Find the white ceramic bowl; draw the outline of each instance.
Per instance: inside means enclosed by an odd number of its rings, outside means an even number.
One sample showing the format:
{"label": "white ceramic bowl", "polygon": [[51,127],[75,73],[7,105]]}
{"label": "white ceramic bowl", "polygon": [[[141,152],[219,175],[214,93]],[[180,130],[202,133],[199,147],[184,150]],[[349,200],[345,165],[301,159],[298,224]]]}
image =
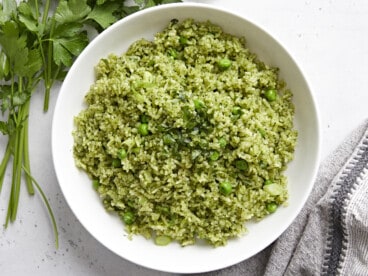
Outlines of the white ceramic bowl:
{"label": "white ceramic bowl", "polygon": [[[255,24],[240,16],[216,7],[200,4],[181,3],[165,5],[148,9],[125,18],[109,28],[92,41],[75,62],[68,74],[62,86],[54,113],[52,133],[52,149],[54,166],[61,189],[70,207],[83,226],[103,245],[123,258],[140,265],[157,270],[180,273],[190,273],[210,271],[226,267],[242,261],[261,251],[279,237],[286,228],[290,225],[302,208],[312,188],[318,165],[320,144],[320,134],[318,117],[316,107],[311,90],[301,70],[285,48],[274,38]],[[83,99],[90,86],[94,81],[94,67],[100,59],[111,53],[122,54],[132,42],[142,38],[152,39],[154,34],[162,30],[172,18],[183,19],[191,17],[197,20],[208,20],[221,26],[225,31],[234,35],[245,36],[247,40],[247,46],[268,64],[279,67],[281,78],[285,79],[289,87],[294,93],[294,102],[296,107],[295,124],[299,134],[294,161],[290,164],[286,173],[289,180],[290,199],[288,208],[281,208],[274,214],[257,223],[246,224],[250,233],[239,239],[231,240],[226,246],[217,248],[201,245],[180,247],[176,242],[164,247],[156,246],[138,235],[131,240],[127,239],[122,222],[115,216],[106,212],[97,194],[91,187],[91,183],[86,174],[75,166],[72,152],[73,144],[72,131],[74,127],[72,118],[84,108]]]}

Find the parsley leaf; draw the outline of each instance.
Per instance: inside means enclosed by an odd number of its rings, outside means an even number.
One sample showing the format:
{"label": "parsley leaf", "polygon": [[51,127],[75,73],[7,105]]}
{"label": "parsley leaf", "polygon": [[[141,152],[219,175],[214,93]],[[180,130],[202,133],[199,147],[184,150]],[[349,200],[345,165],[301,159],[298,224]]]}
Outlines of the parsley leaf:
{"label": "parsley leaf", "polygon": [[71,66],[72,61],[74,56],[75,56],[79,55],[86,46],[88,43],[88,39],[86,33],[82,33],[78,35],[78,36],[66,38],[55,38],[53,42],[54,50],[54,60],[57,65],[63,64],[68,67]]}
{"label": "parsley leaf", "polygon": [[17,24],[13,21],[7,21],[3,26],[3,31],[0,35],[0,43],[2,47],[3,52],[8,56],[9,60],[10,66],[14,72],[12,73],[18,74],[24,77],[24,72],[23,68],[27,62],[28,58],[28,49],[26,46],[26,36],[24,35],[19,36],[19,30]]}
{"label": "parsley leaf", "polygon": [[4,121],[0,121],[0,132],[5,135],[9,134],[8,126],[7,122]]}
{"label": "parsley leaf", "polygon": [[129,15],[134,13],[140,10],[139,6],[125,6],[121,8],[121,12],[120,17],[122,18]]}
{"label": "parsley leaf", "polygon": [[154,0],[147,0],[144,6],[144,8],[147,8],[155,6],[156,4]]}
{"label": "parsley leaf", "polygon": [[67,1],[65,0],[61,0],[59,4],[56,9],[55,15],[55,19],[58,23],[62,24],[66,23],[77,22],[83,19],[90,13],[91,9],[86,3],[86,0],[73,0]]}
{"label": "parsley leaf", "polygon": [[101,27],[105,29],[106,28],[112,24],[117,21],[117,19],[114,15],[114,13],[118,8],[119,7],[118,3],[106,3],[108,4],[100,5],[96,5],[86,18],[89,19],[93,20],[98,23]]}
{"label": "parsley leaf", "polygon": [[182,1],[174,0],[163,0],[158,4],[167,4],[180,2]]}
{"label": "parsley leaf", "polygon": [[32,1],[31,1],[27,3],[25,2],[21,2],[18,7],[19,13],[19,19],[26,27],[29,30],[33,33],[36,33],[38,30],[38,20],[37,16],[36,7],[30,3],[32,3]]}
{"label": "parsley leaf", "polygon": [[9,85],[0,85],[0,93],[1,107],[1,112],[4,116],[5,111],[9,109],[10,105],[10,101],[11,89]]}
{"label": "parsley leaf", "polygon": [[79,22],[69,22],[71,23],[66,23],[59,25],[59,24],[55,27],[54,34],[55,32],[54,37],[59,38],[69,38],[79,34],[81,31],[83,27],[83,24]]}
{"label": "parsley leaf", "polygon": [[12,97],[12,102],[13,106],[20,106],[24,104],[29,98],[29,95],[26,95],[28,94],[20,91],[17,91]]}
{"label": "parsley leaf", "polygon": [[16,12],[17,8],[17,4],[15,0],[3,0],[3,13],[7,20],[9,20]]}
{"label": "parsley leaf", "polygon": [[25,64],[24,69],[24,76],[31,78],[39,72],[42,68],[42,59],[40,51],[37,47],[36,49],[31,49],[28,53],[27,63]]}

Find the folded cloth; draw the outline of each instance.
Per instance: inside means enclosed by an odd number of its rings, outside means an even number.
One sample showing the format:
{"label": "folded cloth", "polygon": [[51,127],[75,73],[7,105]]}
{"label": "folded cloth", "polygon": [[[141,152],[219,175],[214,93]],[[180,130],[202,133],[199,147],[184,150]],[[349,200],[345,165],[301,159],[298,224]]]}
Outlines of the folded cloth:
{"label": "folded cloth", "polygon": [[291,275],[368,275],[368,119],[356,129],[320,166],[314,187],[303,209],[287,230],[270,246],[255,256],[229,268],[206,274],[211,276],[230,275],[247,275],[251,276],[264,275],[268,276]]}

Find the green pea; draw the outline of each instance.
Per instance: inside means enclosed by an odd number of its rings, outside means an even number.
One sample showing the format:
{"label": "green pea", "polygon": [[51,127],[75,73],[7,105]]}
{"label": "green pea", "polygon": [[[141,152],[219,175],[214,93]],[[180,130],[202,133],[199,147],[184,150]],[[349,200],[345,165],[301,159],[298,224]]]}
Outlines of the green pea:
{"label": "green pea", "polygon": [[275,101],[277,97],[277,91],[274,89],[271,89],[267,90],[264,94],[265,98],[270,102]]}
{"label": "green pea", "polygon": [[215,151],[213,151],[210,155],[210,159],[211,161],[215,161],[218,160],[220,156],[219,152]]}
{"label": "green pea", "polygon": [[201,109],[205,106],[203,102],[200,100],[196,99],[194,100],[193,101],[194,105],[196,110],[200,110]]}
{"label": "green pea", "polygon": [[168,236],[164,235],[160,235],[155,238],[155,244],[160,246],[164,246],[168,245],[171,241],[171,238]]}
{"label": "green pea", "polygon": [[225,138],[221,137],[219,140],[219,144],[221,148],[225,148],[227,144],[227,142]]}
{"label": "green pea", "polygon": [[138,132],[143,136],[147,136],[149,133],[148,124],[146,123],[140,123],[138,127]]}
{"label": "green pea", "polygon": [[135,221],[135,216],[133,212],[129,211],[128,211],[124,213],[123,216],[123,220],[125,224],[130,225]]}
{"label": "green pea", "polygon": [[264,185],[269,185],[273,183],[273,181],[269,179],[268,179],[264,181]]}
{"label": "green pea", "polygon": [[95,178],[92,182],[92,185],[95,190],[97,190],[100,185],[99,181],[96,179]]}
{"label": "green pea", "polygon": [[284,192],[284,188],[280,185],[275,183],[270,183],[272,184],[265,185],[263,186],[263,190],[268,193],[272,196],[276,196],[280,195]]}
{"label": "green pea", "polygon": [[217,64],[220,70],[227,70],[232,64],[231,60],[230,60],[226,58],[218,60]]}
{"label": "green pea", "polygon": [[270,202],[272,203],[267,203],[266,205],[266,209],[269,213],[273,213],[277,210],[278,206],[275,202]]}
{"label": "green pea", "polygon": [[234,107],[232,110],[232,114],[235,115],[241,115],[242,112],[240,107],[238,106]]}
{"label": "green pea", "polygon": [[178,54],[176,50],[174,49],[169,49],[168,53],[170,57],[174,58],[172,59],[177,59],[178,58]]}
{"label": "green pea", "polygon": [[240,160],[236,160],[235,163],[236,168],[242,171],[246,171],[248,168],[248,164],[245,160],[239,159]]}
{"label": "green pea", "polygon": [[237,106],[233,108],[231,112],[232,112],[233,115],[232,120],[236,120],[239,119],[242,114],[242,109],[238,106]]}
{"label": "green pea", "polygon": [[127,157],[127,153],[125,149],[123,148],[119,150],[118,155],[119,159],[121,159],[121,160],[126,158]]}
{"label": "green pea", "polygon": [[179,43],[182,45],[187,45],[188,41],[189,40],[185,37],[181,36],[179,38]]}
{"label": "green pea", "polygon": [[220,192],[225,195],[229,195],[232,191],[232,186],[230,182],[224,181],[225,182],[221,182],[219,185]]}
{"label": "green pea", "polygon": [[115,168],[119,168],[121,165],[121,160],[117,158],[116,158],[112,160],[112,166]]}
{"label": "green pea", "polygon": [[138,154],[140,152],[140,148],[138,147],[134,147],[133,149],[132,147],[132,152],[136,154]]}

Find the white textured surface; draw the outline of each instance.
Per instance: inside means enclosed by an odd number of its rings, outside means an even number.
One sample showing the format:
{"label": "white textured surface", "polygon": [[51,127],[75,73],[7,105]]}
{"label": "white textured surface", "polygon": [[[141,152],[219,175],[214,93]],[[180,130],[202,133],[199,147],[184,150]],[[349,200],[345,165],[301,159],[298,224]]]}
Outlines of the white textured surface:
{"label": "white textured surface", "polygon": [[[322,131],[322,158],[326,157],[344,138],[353,129],[367,117],[368,88],[368,38],[366,34],[368,30],[368,2],[363,0],[326,0],[322,1],[264,0],[252,1],[230,0],[206,0],[201,1],[186,1],[205,3],[226,7],[240,13],[264,28],[282,43],[291,53],[304,70],[314,91],[320,112]],[[52,165],[50,140],[52,115],[58,91],[57,86],[51,95],[50,110],[47,114],[42,113],[43,96],[41,92],[33,96],[31,106],[30,129],[30,150],[33,175],[40,182],[52,205],[57,219],[60,233],[60,248],[56,250],[53,243],[53,234],[46,210],[39,196],[29,197],[23,188],[17,221],[6,230],[0,229],[0,267],[1,275],[75,275],[166,275],[166,274],[138,267],[116,256],[99,244],[80,226],[66,204],[58,186]],[[5,220],[6,210],[10,184],[9,169],[0,198],[0,223]],[[0,156],[2,156],[6,142],[4,137],[0,136]]]}

